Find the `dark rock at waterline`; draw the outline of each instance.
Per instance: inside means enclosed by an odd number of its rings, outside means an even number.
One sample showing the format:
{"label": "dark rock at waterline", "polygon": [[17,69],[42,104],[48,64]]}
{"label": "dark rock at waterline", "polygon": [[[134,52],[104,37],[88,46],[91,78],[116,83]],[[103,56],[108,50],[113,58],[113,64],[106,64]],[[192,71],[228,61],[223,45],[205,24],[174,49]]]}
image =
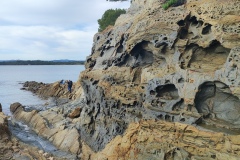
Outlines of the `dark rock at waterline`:
{"label": "dark rock at waterline", "polygon": [[0,102],[0,112],[2,112],[2,106]]}
{"label": "dark rock at waterline", "polygon": [[10,110],[13,114],[19,107],[23,106],[18,102],[16,102],[10,105]]}
{"label": "dark rock at waterline", "polygon": [[42,83],[42,82],[31,81],[27,81],[23,84],[23,88],[20,89],[23,90],[27,90],[32,92],[35,93],[41,88],[47,85],[47,84]]}

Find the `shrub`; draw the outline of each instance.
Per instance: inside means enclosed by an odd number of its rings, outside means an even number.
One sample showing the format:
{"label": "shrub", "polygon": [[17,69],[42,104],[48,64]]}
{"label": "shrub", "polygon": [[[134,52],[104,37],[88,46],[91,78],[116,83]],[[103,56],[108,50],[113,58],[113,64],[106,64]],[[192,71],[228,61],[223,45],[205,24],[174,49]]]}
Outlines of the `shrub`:
{"label": "shrub", "polygon": [[122,9],[110,9],[106,11],[105,12],[100,20],[99,18],[98,21],[99,26],[98,31],[100,32],[107,28],[110,25],[114,25],[117,18],[122,14],[126,13],[126,10]]}
{"label": "shrub", "polygon": [[186,0],[167,0],[162,6],[164,10],[166,10],[171,6],[176,6],[174,7],[179,6],[185,3]]}

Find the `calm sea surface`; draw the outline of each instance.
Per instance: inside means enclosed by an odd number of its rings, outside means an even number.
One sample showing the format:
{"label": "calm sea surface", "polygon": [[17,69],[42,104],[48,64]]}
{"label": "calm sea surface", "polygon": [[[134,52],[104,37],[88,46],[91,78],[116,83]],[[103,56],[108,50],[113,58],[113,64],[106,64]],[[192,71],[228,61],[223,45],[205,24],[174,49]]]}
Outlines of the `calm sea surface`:
{"label": "calm sea surface", "polygon": [[35,65],[19,66],[13,65],[15,66],[0,66],[0,102],[3,108],[3,112],[8,115],[10,114],[9,108],[12,103],[16,102],[20,102],[21,104],[26,106],[31,105],[41,105],[45,103],[45,101],[38,98],[38,97],[27,91],[21,90],[22,86],[21,82],[30,81],[34,81],[46,83],[52,83],[58,81],[62,79],[67,80],[69,79],[76,83],[80,74],[80,72],[84,70],[84,65]]}

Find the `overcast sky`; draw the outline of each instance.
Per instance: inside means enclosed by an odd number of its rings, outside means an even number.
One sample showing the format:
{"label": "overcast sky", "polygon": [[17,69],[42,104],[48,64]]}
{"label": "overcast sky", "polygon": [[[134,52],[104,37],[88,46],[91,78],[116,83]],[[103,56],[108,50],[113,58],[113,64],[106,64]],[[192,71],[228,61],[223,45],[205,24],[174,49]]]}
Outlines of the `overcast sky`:
{"label": "overcast sky", "polygon": [[104,12],[109,9],[122,8],[128,9],[131,2],[109,2],[105,0],[0,0],[0,60],[10,60],[14,59],[27,60],[49,60],[62,59],[85,60],[86,56],[90,55],[93,41],[93,35],[97,32],[98,26],[97,20],[100,19]]}

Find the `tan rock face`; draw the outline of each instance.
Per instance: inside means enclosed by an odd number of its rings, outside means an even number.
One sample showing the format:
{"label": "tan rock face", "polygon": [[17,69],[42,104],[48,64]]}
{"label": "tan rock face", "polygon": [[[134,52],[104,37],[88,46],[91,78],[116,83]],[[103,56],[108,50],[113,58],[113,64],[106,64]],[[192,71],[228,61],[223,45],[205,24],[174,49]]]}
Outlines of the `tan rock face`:
{"label": "tan rock face", "polygon": [[239,103],[240,85],[239,57],[240,53],[239,6],[239,1],[202,0],[194,1],[189,0],[186,4],[176,7],[171,7],[164,11],[161,6],[163,1],[155,0],[143,1],[137,0],[133,0],[131,6],[125,15],[121,15],[116,22],[115,26],[95,35],[92,53],[87,59],[86,64],[86,69],[81,75],[80,79],[86,100],[86,106],[82,108],[80,119],[82,137],[90,147],[97,151],[103,149],[108,142],[116,136],[123,133],[127,127],[128,123],[134,122],[144,119],[166,120],[166,121],[203,125],[207,128],[226,128],[234,130],[240,128],[240,112]]}
{"label": "tan rock face", "polygon": [[206,131],[202,131],[197,128],[190,125],[179,123],[172,123],[161,121],[141,121],[138,123],[131,123],[123,136],[118,136],[111,141],[102,151],[96,154],[87,152],[87,148],[83,148],[86,150],[86,154],[83,155],[83,159],[87,159],[91,154],[91,159],[107,159],[111,160],[120,159],[136,160],[145,159],[175,159],[179,160],[186,159],[192,159],[190,160],[199,159],[203,160],[207,159],[212,160],[216,159],[221,160],[230,159],[235,160],[239,159],[240,156],[238,140],[239,136],[228,136],[222,133],[210,132]]}

